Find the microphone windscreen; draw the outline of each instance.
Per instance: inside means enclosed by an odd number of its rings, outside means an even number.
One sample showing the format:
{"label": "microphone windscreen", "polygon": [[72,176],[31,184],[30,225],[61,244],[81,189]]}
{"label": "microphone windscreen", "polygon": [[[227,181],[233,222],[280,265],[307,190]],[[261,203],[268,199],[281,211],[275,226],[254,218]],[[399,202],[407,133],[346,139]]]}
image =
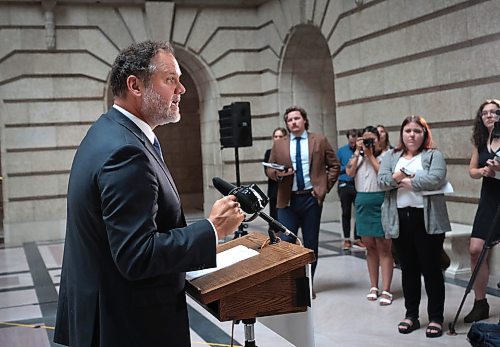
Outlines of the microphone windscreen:
{"label": "microphone windscreen", "polygon": [[225,196],[229,195],[229,193],[234,189],[237,187],[232,184],[218,177],[213,177],[212,181],[215,188],[221,193]]}

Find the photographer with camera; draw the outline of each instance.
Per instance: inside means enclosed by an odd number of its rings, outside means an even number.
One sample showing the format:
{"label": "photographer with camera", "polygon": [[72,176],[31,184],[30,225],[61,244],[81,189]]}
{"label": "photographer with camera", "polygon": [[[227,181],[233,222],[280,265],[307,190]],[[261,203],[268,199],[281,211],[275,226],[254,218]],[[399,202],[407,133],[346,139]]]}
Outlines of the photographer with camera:
{"label": "photographer with camera", "polygon": [[[495,178],[499,178],[500,163],[498,155],[500,148],[500,124],[499,120],[500,106],[500,100],[490,99],[482,103],[477,111],[474,123],[472,141],[474,146],[470,160],[469,173],[473,179],[482,179],[481,189],[478,207],[474,221],[470,241],[471,268],[475,268],[480,254],[489,235],[490,224],[494,217],[500,201],[500,180]],[[485,261],[481,264],[474,283],[475,300],[472,311],[464,317],[464,323],[470,323],[489,318],[489,305],[486,298],[486,292],[489,275],[488,255]]]}
{"label": "photographer with camera", "polygon": [[[391,305],[393,296],[390,291],[393,273],[393,260],[391,250],[391,239],[386,239],[381,221],[381,206],[384,200],[385,193],[379,187],[377,181],[377,175],[382,157],[386,152],[382,152],[379,142],[380,136],[376,127],[368,126],[362,130],[362,137],[358,138],[355,151],[346,167],[346,172],[349,176],[354,177],[357,193],[355,201],[357,231],[366,247],[367,251],[367,263],[370,282],[370,290],[366,297],[370,301],[376,301],[380,296],[379,305],[384,306]],[[379,267],[381,268],[382,278],[382,291],[379,291]]]}

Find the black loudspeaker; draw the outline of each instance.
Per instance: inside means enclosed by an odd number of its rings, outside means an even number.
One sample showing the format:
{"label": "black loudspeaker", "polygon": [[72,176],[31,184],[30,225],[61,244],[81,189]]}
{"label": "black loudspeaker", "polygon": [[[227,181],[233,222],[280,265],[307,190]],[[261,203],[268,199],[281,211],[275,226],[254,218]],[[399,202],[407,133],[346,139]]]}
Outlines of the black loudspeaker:
{"label": "black loudspeaker", "polygon": [[224,106],[223,109],[218,111],[219,115],[220,137],[220,143],[223,148],[234,147],[252,147],[252,141],[251,117],[250,108],[250,102],[235,102],[230,105]]}

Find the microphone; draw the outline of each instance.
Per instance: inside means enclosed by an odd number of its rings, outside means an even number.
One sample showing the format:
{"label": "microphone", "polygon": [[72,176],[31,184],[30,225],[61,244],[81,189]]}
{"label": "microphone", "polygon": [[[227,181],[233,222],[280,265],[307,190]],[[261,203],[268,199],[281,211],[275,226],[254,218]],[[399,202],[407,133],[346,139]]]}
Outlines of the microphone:
{"label": "microphone", "polygon": [[[254,184],[248,186],[238,187],[218,177],[214,177],[212,180],[214,187],[225,196],[230,195],[235,195],[243,211],[250,214],[254,214],[259,216],[267,222],[268,222],[273,229],[281,231],[286,235],[291,235],[297,238],[297,236],[272,217],[261,211],[268,203],[269,199],[260,189],[259,187]],[[273,232],[268,230],[271,244],[279,242]]]}

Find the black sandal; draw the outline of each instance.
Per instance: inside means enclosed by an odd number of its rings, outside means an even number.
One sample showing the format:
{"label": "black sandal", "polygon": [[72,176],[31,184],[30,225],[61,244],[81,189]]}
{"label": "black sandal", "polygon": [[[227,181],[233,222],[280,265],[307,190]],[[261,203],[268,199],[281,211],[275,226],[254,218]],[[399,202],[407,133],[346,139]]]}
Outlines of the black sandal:
{"label": "black sandal", "polygon": [[408,334],[420,328],[420,323],[418,319],[419,318],[415,318],[407,317],[404,319],[412,321],[411,325],[409,322],[401,321],[398,325],[398,329],[399,333],[404,334]]}
{"label": "black sandal", "polygon": [[443,333],[442,328],[442,324],[438,322],[429,322],[431,323],[440,324],[440,326],[428,325],[426,331],[426,336],[429,338],[434,338],[442,336]]}

